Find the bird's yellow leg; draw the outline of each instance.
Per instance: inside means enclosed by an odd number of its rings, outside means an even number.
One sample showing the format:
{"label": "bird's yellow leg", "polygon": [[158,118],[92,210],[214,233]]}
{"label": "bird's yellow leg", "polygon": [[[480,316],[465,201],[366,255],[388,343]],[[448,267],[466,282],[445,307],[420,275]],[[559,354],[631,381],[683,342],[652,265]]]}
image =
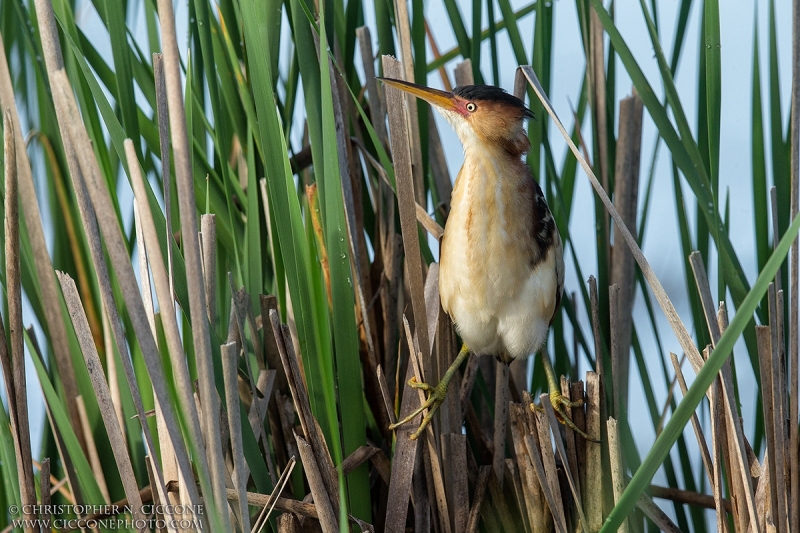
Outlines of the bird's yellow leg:
{"label": "bird's yellow leg", "polygon": [[[560,421],[587,440],[594,442],[599,442],[591,437],[575,425],[573,421],[566,414],[563,409],[565,407],[580,407],[584,403],[582,399],[571,401],[562,395],[560,386],[551,363],[547,355],[542,354],[542,359],[544,366],[549,390],[550,402]],[[533,404],[531,404],[531,409],[535,410],[538,408]]]}
{"label": "bird's yellow leg", "polygon": [[457,357],[448,369],[437,385],[433,387],[425,383],[418,382],[415,376],[410,379],[408,383],[411,387],[428,392],[428,398],[421,406],[402,420],[389,426],[389,429],[395,429],[401,425],[408,423],[425,410],[428,409],[418,429],[410,437],[411,440],[416,440],[430,423],[435,412],[443,402],[446,396],[449,383],[457,370],[469,354],[469,350],[466,345],[463,345]]}

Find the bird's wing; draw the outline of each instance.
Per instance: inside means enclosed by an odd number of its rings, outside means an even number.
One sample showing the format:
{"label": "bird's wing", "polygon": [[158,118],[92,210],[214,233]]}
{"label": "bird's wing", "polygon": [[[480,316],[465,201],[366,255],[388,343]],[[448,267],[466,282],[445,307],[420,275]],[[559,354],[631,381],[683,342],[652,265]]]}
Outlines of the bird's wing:
{"label": "bird's wing", "polygon": [[535,263],[547,261],[549,255],[553,254],[553,261],[557,282],[556,286],[555,303],[549,325],[553,322],[558,311],[562,296],[564,281],[564,274],[563,249],[562,242],[558,228],[541,189],[534,179],[533,219],[533,237],[538,253],[538,259]]}
{"label": "bird's wing", "polygon": [[556,269],[557,282],[556,289],[556,296],[554,309],[548,325],[551,326],[555,318],[558,313],[562,297],[563,291],[565,272],[565,268],[563,258],[563,249],[560,235],[556,226],[554,232],[555,230],[554,248],[553,253],[555,254],[554,261]]}

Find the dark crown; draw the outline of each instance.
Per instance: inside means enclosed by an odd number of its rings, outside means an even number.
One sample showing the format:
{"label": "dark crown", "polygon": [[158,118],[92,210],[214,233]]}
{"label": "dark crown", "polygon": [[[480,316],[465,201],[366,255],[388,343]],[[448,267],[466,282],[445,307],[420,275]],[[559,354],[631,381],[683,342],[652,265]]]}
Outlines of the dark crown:
{"label": "dark crown", "polygon": [[480,100],[503,103],[512,107],[524,110],[525,118],[534,118],[533,112],[526,107],[523,101],[515,96],[508,93],[503,89],[495,86],[487,85],[466,85],[453,88],[453,94],[468,100]]}

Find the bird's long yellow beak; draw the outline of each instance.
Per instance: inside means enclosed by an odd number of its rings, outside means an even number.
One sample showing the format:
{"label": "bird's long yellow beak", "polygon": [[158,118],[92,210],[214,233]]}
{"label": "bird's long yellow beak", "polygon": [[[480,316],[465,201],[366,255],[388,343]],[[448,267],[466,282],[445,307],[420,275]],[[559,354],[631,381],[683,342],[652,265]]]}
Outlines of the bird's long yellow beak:
{"label": "bird's long yellow beak", "polygon": [[390,86],[406,92],[424,100],[431,104],[443,109],[452,111],[456,109],[456,101],[453,93],[427,87],[402,80],[378,77],[378,79]]}

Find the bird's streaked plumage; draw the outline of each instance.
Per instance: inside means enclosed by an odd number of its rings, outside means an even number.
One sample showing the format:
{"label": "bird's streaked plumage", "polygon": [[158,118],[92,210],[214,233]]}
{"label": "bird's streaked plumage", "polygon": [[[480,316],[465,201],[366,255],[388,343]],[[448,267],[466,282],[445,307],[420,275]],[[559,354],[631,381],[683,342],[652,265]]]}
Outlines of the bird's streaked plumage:
{"label": "bird's streaked plumage", "polygon": [[541,189],[521,157],[531,148],[524,126],[524,120],[533,116],[521,100],[496,87],[480,85],[456,87],[452,93],[452,106],[436,106],[454,128],[463,145],[465,160],[456,180],[451,200],[451,209],[441,246],[439,285],[442,307],[452,318],[463,340],[474,353],[492,355],[506,362],[535,353],[546,339],[548,329],[560,301],[564,274],[561,239]]}
{"label": "bird's streaked plumage", "polygon": [[[534,115],[520,99],[496,87],[481,85],[460,86],[449,92],[429,88],[400,80],[383,79],[384,83],[428,101],[443,115],[456,131],[464,149],[464,163],[456,179],[451,199],[451,208],[441,242],[439,289],[442,307],[452,318],[466,347],[474,353],[492,355],[504,363],[533,354],[543,345],[561,300],[564,278],[564,264],[561,238],[542,191],[523,158],[531,147],[523,123]],[[441,402],[454,370],[467,356],[463,349],[437,387],[417,383],[413,385],[431,392],[429,399],[420,409],[431,407],[415,436],[429,423],[431,414]],[[563,399],[548,360],[545,365],[554,408],[563,415],[561,404],[574,405]],[[398,425],[416,416],[417,411]]]}

